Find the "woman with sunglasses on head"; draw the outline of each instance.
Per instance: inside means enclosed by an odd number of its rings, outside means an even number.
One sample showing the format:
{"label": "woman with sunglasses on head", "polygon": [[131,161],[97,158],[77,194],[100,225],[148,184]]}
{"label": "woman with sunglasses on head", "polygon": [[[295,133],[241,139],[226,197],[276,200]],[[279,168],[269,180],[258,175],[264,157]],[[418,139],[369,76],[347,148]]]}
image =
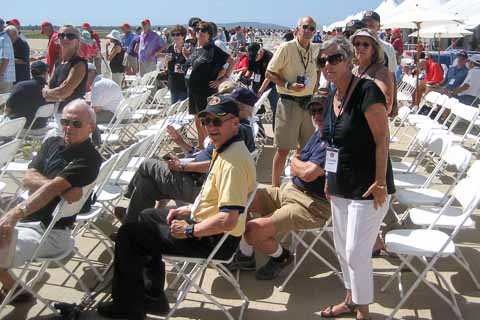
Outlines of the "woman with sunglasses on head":
{"label": "woman with sunglasses on head", "polygon": [[186,28],[180,25],[175,25],[170,31],[170,35],[173,42],[167,49],[166,52],[168,80],[168,87],[171,93],[171,103],[173,104],[179,101],[185,100],[188,96],[187,87],[186,89],[184,68],[186,61],[185,56],[181,53],[184,46],[184,42],[187,32]]}
{"label": "woman with sunglasses on head", "polygon": [[325,169],[327,173],[325,192],[330,198],[334,231],[334,242],[342,271],[346,293],[345,301],[327,308],[321,314],[325,319],[347,314],[355,314],[357,319],[369,319],[369,304],[373,302],[373,275],[371,261],[371,253],[382,221],[388,209],[390,194],[394,193],[393,175],[388,153],[388,123],[385,97],[374,81],[358,77],[352,74],[351,67],[354,52],[351,44],[345,37],[336,37],[325,42],[317,61],[327,79],[337,87],[329,95],[324,117],[323,137],[329,144]]}
{"label": "woman with sunglasses on head", "polygon": [[81,97],[82,99],[85,94],[88,75],[87,70],[87,61],[78,55],[80,45],[79,32],[73,25],[64,25],[59,29],[58,38],[60,42],[61,52],[61,58],[56,64],[52,73],[48,88],[43,89],[42,94],[47,101],[58,102],[58,108],[55,114],[55,119],[57,123],[57,133],[59,136],[62,132],[62,127],[59,123],[63,109],[69,102]]}
{"label": "woman with sunglasses on head", "polygon": [[198,119],[197,114],[204,110],[207,104],[207,98],[216,92],[219,84],[226,80],[233,70],[234,64],[233,58],[218,47],[213,44],[213,29],[211,23],[204,21],[197,23],[196,30],[197,46],[190,50],[183,47],[183,53],[187,60],[184,68],[186,82],[189,94],[189,113],[195,115],[195,120],[198,136],[199,148],[203,148],[203,143],[206,136],[206,132]]}

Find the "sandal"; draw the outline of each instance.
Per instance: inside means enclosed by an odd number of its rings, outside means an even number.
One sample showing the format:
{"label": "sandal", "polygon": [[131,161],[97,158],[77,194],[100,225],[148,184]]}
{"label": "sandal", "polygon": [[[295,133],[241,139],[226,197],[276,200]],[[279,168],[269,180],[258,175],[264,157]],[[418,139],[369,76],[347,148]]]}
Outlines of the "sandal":
{"label": "sandal", "polygon": [[336,318],[342,316],[351,315],[356,314],[357,309],[357,305],[355,304],[348,304],[344,302],[343,306],[347,307],[348,311],[346,311],[334,314],[333,311],[334,305],[329,306],[326,311],[321,311],[320,316],[324,318]]}

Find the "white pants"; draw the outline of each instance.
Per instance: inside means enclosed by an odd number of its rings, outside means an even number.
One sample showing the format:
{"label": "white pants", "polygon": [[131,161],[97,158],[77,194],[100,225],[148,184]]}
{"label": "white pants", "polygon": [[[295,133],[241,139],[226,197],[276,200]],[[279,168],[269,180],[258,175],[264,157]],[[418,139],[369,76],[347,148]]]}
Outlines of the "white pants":
{"label": "white pants", "polygon": [[345,288],[351,289],[352,293],[353,303],[363,305],[372,303],[374,290],[373,283],[373,271],[371,258],[372,250],[380,228],[381,223],[388,210],[390,198],[390,195],[381,208],[375,209],[373,200],[353,200],[331,196],[331,205],[335,247],[338,256],[343,276]]}

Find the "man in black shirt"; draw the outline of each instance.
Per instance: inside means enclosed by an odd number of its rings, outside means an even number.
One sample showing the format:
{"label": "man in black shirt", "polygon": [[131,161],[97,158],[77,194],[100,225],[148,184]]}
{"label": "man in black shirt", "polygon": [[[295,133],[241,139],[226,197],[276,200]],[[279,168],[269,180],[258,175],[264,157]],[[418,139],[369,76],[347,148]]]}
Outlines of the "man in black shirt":
{"label": "man in black shirt", "polygon": [[[33,120],[36,112],[39,107],[48,104],[42,94],[42,90],[46,84],[46,80],[49,66],[45,63],[41,61],[34,61],[31,66],[31,71],[33,79],[19,82],[16,83],[6,103],[6,113],[9,118],[12,119],[23,117],[27,119],[25,126],[25,128],[28,128]],[[32,127],[32,129],[38,129],[46,127],[48,119],[46,118],[38,118]]]}
{"label": "man in black shirt", "polygon": [[14,26],[10,24],[5,30],[11,39],[13,45],[15,61],[15,65],[16,83],[26,80],[30,80],[29,60],[30,62],[30,49],[27,41],[23,39],[19,35],[18,29]]}
{"label": "man in black shirt", "polygon": [[[9,245],[12,238],[13,229],[18,233],[12,267],[22,266],[35,252],[45,230],[52,221],[52,215],[61,197],[71,203],[79,200],[82,196],[82,188],[94,182],[98,174],[102,159],[100,155],[95,149],[89,138],[91,133],[95,126],[95,114],[85,101],[79,99],[71,102],[64,108],[61,121],[65,137],[53,137],[46,140],[37,155],[30,164],[23,181],[24,185],[29,192],[29,197],[0,218],[0,249]],[[59,254],[68,249],[70,237],[70,230],[75,220],[75,216],[70,216],[58,220],[40,250],[39,256],[50,256]],[[3,285],[0,295],[4,297],[13,286],[15,282],[6,271],[0,271],[0,281]],[[28,294],[23,294],[21,299],[28,298]]]}

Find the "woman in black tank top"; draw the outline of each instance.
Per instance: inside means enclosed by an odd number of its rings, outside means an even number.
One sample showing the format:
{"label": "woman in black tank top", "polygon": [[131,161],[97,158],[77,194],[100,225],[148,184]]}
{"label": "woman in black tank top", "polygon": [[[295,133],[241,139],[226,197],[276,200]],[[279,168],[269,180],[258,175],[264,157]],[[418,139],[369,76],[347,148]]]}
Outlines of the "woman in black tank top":
{"label": "woman in black tank top", "polygon": [[[124,71],[123,61],[124,55],[124,50],[121,44],[121,33],[117,30],[112,30],[106,37],[110,40],[107,43],[106,53],[112,75],[112,80],[116,82],[121,88],[122,86],[123,77]],[[113,46],[109,52],[109,45],[113,45]]]}

